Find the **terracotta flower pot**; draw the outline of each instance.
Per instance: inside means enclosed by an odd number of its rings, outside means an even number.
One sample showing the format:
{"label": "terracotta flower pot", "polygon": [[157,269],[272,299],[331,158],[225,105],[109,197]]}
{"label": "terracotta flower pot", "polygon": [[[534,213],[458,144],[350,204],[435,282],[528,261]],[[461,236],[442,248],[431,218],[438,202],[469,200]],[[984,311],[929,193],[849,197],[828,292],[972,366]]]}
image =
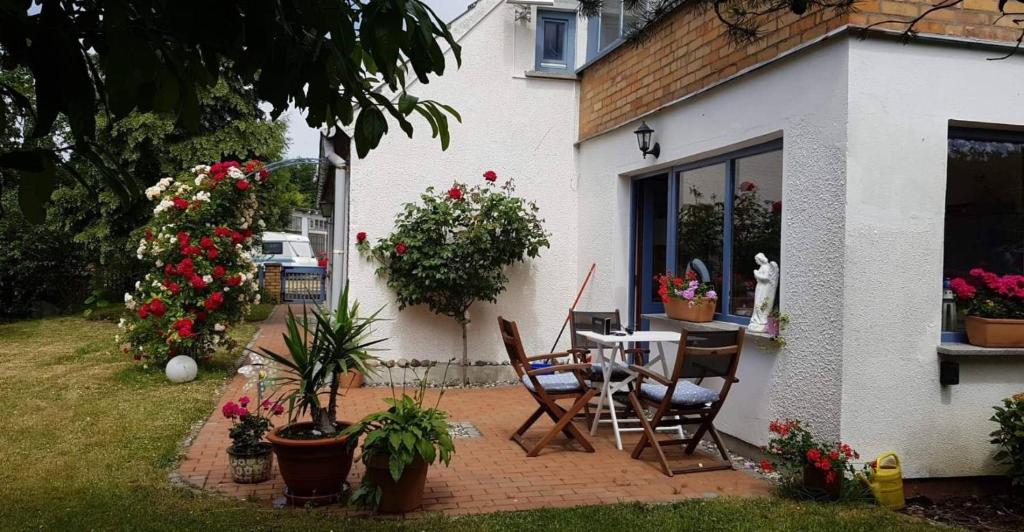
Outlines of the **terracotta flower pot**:
{"label": "terracotta flower pot", "polygon": [[715,302],[708,300],[692,305],[690,301],[669,297],[665,305],[666,314],[670,318],[684,321],[695,322],[707,322],[712,321],[715,309]]}
{"label": "terracotta flower pot", "polygon": [[815,493],[822,493],[827,496],[830,500],[838,500],[840,497],[843,479],[843,474],[837,473],[834,482],[828,483],[826,477],[826,471],[820,469],[814,466],[806,465],[803,470],[803,486],[805,490]]}
{"label": "terracotta flower pot", "polygon": [[965,325],[969,343],[981,347],[1024,347],[1024,320],[1018,319],[993,319],[974,316],[966,316]]}
{"label": "terracotta flower pot", "polygon": [[[289,503],[296,506],[330,504],[338,501],[351,467],[356,441],[349,445],[349,437],[337,437],[314,439],[290,439],[279,436],[285,429],[294,428],[301,430],[313,428],[313,423],[305,422],[286,426],[276,429],[267,436],[278,459],[279,468],[286,485],[286,497]],[[342,422],[338,424],[341,429],[347,428],[350,424]]]}
{"label": "terracotta flower pot", "polygon": [[350,370],[341,375],[339,380],[341,389],[346,390],[350,388],[359,388],[363,386],[364,380],[364,375],[357,371]]}
{"label": "terracotta flower pot", "polygon": [[247,484],[263,482],[270,478],[273,464],[273,454],[271,445],[267,443],[261,443],[258,451],[251,453],[239,453],[235,451],[233,446],[227,448],[229,467],[234,483]]}
{"label": "terracotta flower pot", "polygon": [[385,513],[405,513],[419,508],[422,504],[425,482],[429,466],[420,457],[416,457],[413,462],[405,468],[401,477],[397,482],[391,477],[388,465],[390,459],[386,456],[373,456],[366,462],[367,474],[371,482],[381,489],[381,497],[378,511]]}

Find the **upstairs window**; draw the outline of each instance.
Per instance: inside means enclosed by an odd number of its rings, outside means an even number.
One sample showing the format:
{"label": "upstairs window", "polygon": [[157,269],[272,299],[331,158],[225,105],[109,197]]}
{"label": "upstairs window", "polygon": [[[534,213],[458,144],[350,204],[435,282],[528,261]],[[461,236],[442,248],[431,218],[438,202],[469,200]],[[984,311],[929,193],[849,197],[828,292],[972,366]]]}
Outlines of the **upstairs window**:
{"label": "upstairs window", "polygon": [[546,72],[570,72],[574,69],[575,57],[575,13],[538,10],[537,23],[537,33],[535,70]]}
{"label": "upstairs window", "polygon": [[588,22],[588,37],[587,58],[591,59],[621,41],[633,28],[639,20],[638,14],[632,10],[626,8],[623,0],[605,0],[598,16],[591,18]]}

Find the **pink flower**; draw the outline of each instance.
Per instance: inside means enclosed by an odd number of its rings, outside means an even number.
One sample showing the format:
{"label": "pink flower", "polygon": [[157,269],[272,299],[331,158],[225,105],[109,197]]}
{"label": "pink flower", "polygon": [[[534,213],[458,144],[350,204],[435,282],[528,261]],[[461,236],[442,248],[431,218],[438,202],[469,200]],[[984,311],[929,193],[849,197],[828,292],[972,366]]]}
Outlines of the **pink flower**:
{"label": "pink flower", "polygon": [[687,300],[693,300],[695,296],[695,290],[691,288],[687,288],[689,289],[684,290],[681,294],[682,297]]}
{"label": "pink flower", "polygon": [[483,175],[484,179],[487,181],[491,182],[495,182],[497,179],[497,174],[492,170],[487,170]]}
{"label": "pink flower", "polygon": [[243,407],[247,407],[251,400],[248,396],[244,396],[239,399],[239,404]]}
{"label": "pink flower", "polygon": [[275,404],[274,404],[271,410],[272,414],[276,415],[280,415],[284,412],[284,408],[281,404],[277,403]]}
{"label": "pink flower", "polygon": [[981,277],[985,272],[982,268],[978,267],[976,267],[969,270],[969,275],[973,276],[974,277]]}
{"label": "pink flower", "polygon": [[748,181],[744,181],[739,185],[740,190],[744,192],[752,192],[757,190],[757,186],[754,182]]}
{"label": "pink flower", "polygon": [[950,281],[950,287],[959,299],[972,299],[976,293],[977,289],[962,278],[955,278]]}
{"label": "pink flower", "polygon": [[222,413],[225,418],[233,419],[236,415],[237,406],[234,402],[230,401],[222,406]]}
{"label": "pink flower", "polygon": [[718,296],[716,291],[712,290],[709,290],[709,291],[705,293],[705,297],[709,299],[717,299]]}

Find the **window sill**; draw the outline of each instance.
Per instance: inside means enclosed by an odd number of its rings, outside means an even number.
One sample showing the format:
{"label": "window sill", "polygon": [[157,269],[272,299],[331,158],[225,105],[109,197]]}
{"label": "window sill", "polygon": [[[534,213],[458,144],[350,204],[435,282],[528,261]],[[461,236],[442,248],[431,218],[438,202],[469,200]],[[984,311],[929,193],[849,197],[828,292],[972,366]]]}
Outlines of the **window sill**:
{"label": "window sill", "polygon": [[577,80],[578,78],[575,74],[568,72],[561,73],[559,72],[552,72],[532,70],[524,73],[525,77],[530,78],[555,79],[564,80]]}
{"label": "window sill", "polygon": [[[647,320],[660,322],[675,327],[689,331],[731,331],[739,329],[740,325],[732,322],[715,320],[710,322],[691,322],[670,318],[664,313],[657,314],[642,314],[642,318]],[[748,330],[746,334],[748,336],[770,340],[771,336],[766,333],[760,332],[752,332]]]}
{"label": "window sill", "polygon": [[1024,357],[1024,348],[989,348],[976,346],[965,343],[947,342],[942,342],[937,348],[938,355],[943,356],[977,357],[996,356],[1017,356]]}

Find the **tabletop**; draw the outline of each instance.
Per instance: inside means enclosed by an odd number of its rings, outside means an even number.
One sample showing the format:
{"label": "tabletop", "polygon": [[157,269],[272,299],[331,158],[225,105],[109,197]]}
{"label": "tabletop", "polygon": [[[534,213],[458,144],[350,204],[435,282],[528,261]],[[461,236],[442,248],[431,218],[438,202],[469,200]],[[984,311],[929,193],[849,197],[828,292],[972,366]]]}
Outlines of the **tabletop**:
{"label": "tabletop", "polygon": [[679,342],[682,333],[669,331],[636,331],[632,334],[628,334],[620,336],[614,335],[605,335],[590,331],[577,331],[577,335],[587,338],[601,344],[609,346],[622,343],[651,342]]}

